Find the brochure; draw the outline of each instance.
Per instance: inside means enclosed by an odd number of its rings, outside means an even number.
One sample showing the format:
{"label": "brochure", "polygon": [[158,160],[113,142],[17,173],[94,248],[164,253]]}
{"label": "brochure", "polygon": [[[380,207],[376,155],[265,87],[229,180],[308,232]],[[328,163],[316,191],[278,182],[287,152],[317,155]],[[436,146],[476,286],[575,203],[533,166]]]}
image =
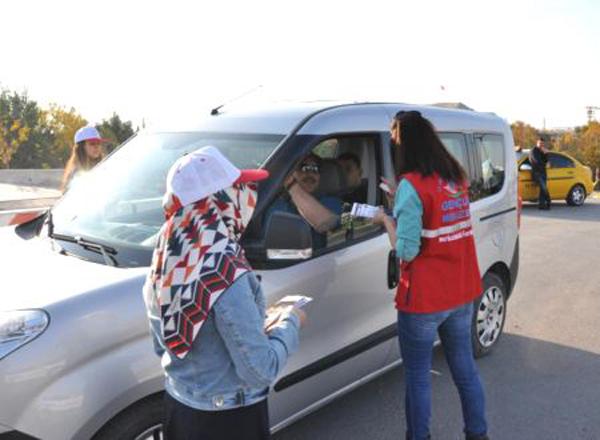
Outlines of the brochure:
{"label": "brochure", "polygon": [[311,297],[300,295],[289,295],[282,298],[273,305],[267,309],[266,313],[267,315],[265,321],[265,330],[268,331],[273,327],[294,308],[302,308],[314,299]]}
{"label": "brochure", "polygon": [[379,209],[378,207],[366,204],[354,203],[352,207],[351,214],[354,217],[369,218],[373,218],[377,213]]}

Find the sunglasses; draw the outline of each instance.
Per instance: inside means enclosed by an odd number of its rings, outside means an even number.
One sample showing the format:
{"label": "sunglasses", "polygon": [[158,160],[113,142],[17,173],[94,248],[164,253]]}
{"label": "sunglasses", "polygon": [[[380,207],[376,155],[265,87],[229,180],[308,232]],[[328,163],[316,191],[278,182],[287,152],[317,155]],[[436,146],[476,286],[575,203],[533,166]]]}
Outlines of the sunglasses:
{"label": "sunglasses", "polygon": [[318,165],[316,164],[310,163],[306,163],[308,164],[302,164],[299,169],[303,172],[306,173],[319,173],[320,169]]}

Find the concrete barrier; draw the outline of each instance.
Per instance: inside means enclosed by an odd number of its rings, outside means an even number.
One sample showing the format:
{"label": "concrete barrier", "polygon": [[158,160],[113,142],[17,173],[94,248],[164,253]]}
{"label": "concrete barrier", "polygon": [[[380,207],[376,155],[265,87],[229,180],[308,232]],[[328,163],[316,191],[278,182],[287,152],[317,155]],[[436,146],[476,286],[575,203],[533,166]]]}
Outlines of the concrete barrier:
{"label": "concrete barrier", "polygon": [[15,185],[40,187],[56,189],[60,188],[63,174],[63,169],[2,169],[0,172],[0,183],[3,183]]}
{"label": "concrete barrier", "polygon": [[46,212],[48,208],[33,208],[29,209],[21,209],[9,211],[0,211],[0,227],[7,226],[15,226],[24,223],[28,222],[38,217]]}

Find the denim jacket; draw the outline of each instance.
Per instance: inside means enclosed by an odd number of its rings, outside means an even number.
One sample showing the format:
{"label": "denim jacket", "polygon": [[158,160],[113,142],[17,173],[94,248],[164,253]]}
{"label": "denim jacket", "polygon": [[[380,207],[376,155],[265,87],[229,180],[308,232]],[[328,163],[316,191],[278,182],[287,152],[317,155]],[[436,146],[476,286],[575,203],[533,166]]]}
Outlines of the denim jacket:
{"label": "denim jacket", "polygon": [[236,280],[216,301],[193,343],[192,347],[184,359],[179,359],[166,349],[161,336],[159,316],[149,309],[150,326],[156,352],[162,359],[162,365],[166,376],[165,389],[172,397],[187,406],[201,410],[222,410],[251,405],[266,398],[271,384],[284,366],[288,357],[297,349],[299,341],[299,318],[292,313],[267,335],[264,330],[265,310],[265,298],[259,282],[253,273],[249,272]]}

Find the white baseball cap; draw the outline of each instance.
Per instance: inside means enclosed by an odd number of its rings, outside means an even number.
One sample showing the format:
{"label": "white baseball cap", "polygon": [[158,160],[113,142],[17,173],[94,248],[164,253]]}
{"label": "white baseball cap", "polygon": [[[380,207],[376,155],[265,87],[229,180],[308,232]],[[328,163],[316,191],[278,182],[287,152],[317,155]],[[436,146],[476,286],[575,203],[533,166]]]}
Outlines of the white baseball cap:
{"label": "white baseball cap", "polygon": [[77,143],[84,141],[91,140],[95,140],[103,142],[108,142],[108,140],[102,138],[98,131],[95,127],[90,125],[91,126],[85,126],[79,129],[75,134],[74,138],[74,142]]}
{"label": "white baseball cap", "polygon": [[244,183],[260,181],[266,179],[269,175],[268,171],[263,169],[249,169],[241,170],[236,167],[216,148],[212,146],[206,146],[180,158],[173,164],[168,173],[166,182],[167,192],[175,195],[184,206],[193,203],[219,191],[230,187],[236,183]]}

